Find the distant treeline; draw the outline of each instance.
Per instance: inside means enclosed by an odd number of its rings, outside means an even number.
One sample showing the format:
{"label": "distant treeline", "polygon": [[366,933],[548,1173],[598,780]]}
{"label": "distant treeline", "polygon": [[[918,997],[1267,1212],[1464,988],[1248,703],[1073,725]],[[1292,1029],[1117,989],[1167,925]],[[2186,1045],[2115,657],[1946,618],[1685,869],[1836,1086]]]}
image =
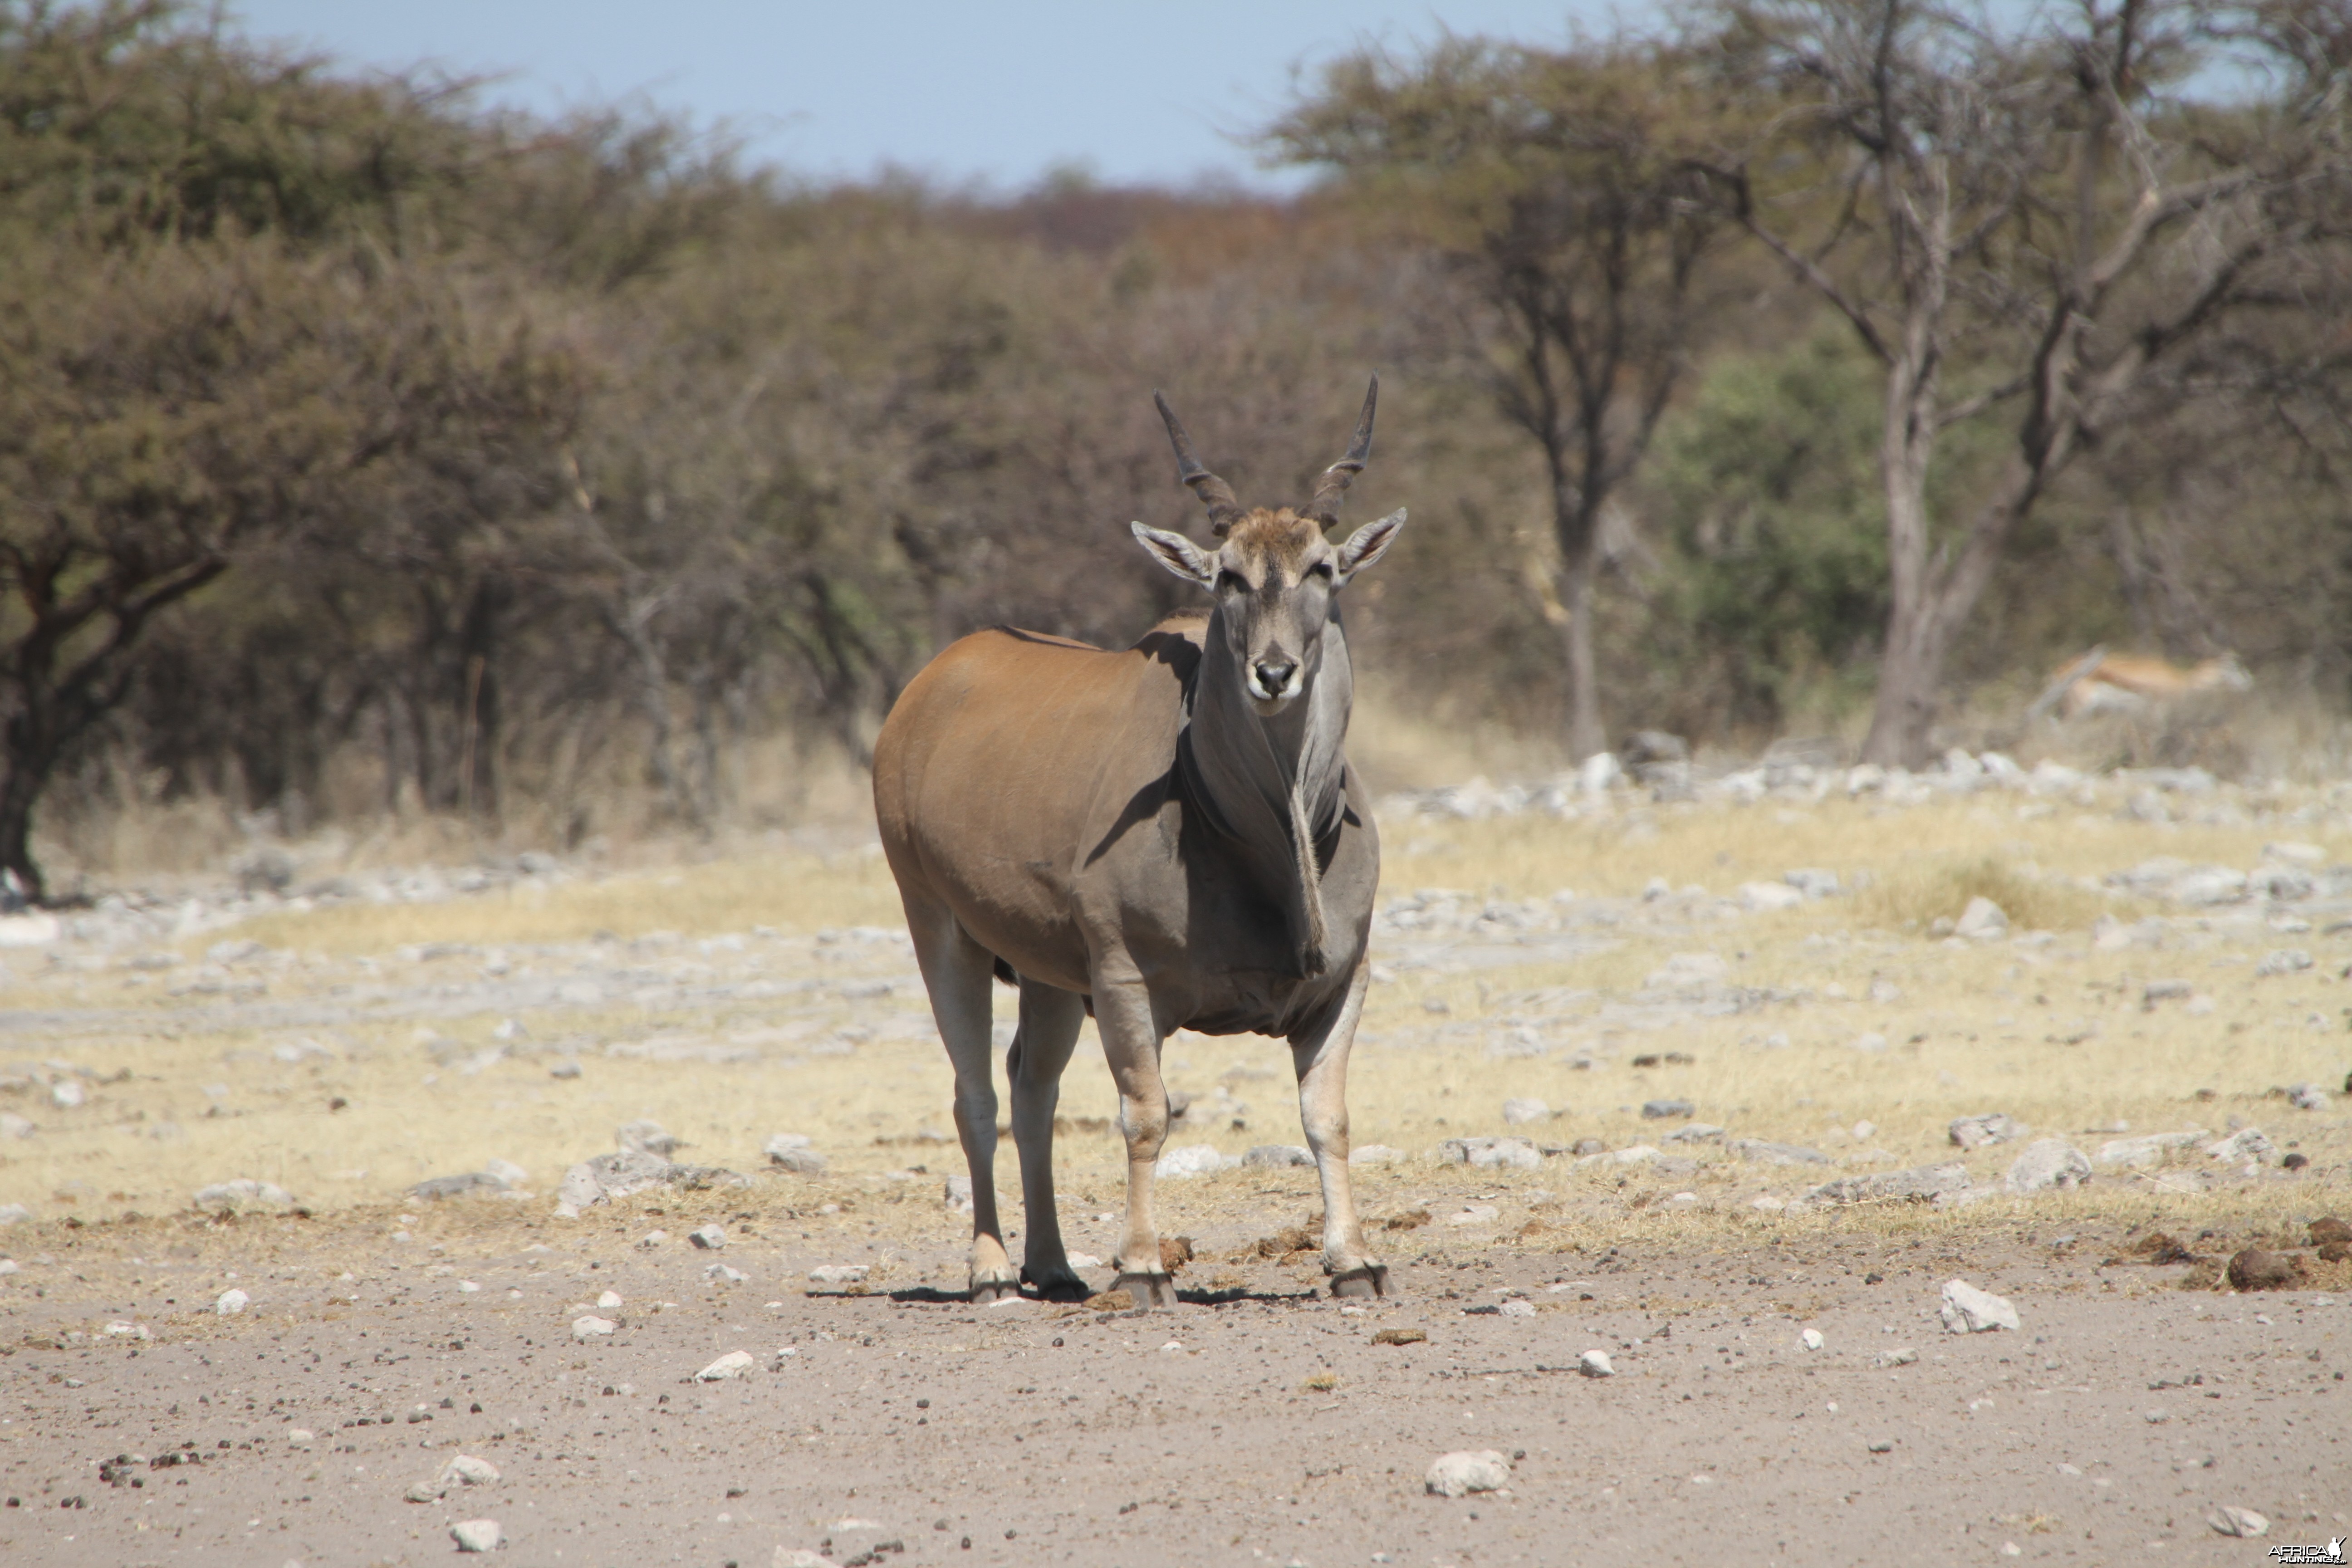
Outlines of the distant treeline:
{"label": "distant treeline", "polygon": [[682,825],[724,820],[741,741],[785,732],[863,752],[899,686],[948,638],[1000,621],[1118,643],[1183,599],[1134,549],[1127,521],[1193,526],[1150,397],[1162,387],[1244,502],[1294,502],[1345,441],[1368,370],[1388,389],[1361,511],[1411,505],[1412,527],[1349,613],[1362,667],[1435,714],[1556,733],[1581,753],[1635,726],[1739,740],[1874,713],[1874,754],[1916,755],[1951,700],[2103,640],[2192,657],[2232,648],[2261,674],[2341,698],[2352,675],[2352,505],[2344,488],[2351,0],[2091,5],[2076,32],[2000,38],[1890,0],[1783,0],[1688,11],[1673,35],[1544,50],[1457,39],[1421,57],[1344,60],[1266,132],[1266,149],[1328,173],[1306,197],[1103,189],[1072,177],[1000,201],[903,184],[804,186],[675,120],[618,111],[551,121],[488,107],[463,83],[380,76],[265,49],[152,0],[71,6],[0,3],[0,867],[37,895],[34,807],[125,790],[220,796],[293,827],[382,809],[535,816],[584,834],[617,779]]}

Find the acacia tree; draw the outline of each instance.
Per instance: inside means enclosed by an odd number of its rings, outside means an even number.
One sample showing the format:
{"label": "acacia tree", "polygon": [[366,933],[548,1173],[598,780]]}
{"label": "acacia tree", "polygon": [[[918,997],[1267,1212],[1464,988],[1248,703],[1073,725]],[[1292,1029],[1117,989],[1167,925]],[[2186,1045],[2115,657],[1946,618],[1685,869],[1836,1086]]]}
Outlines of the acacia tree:
{"label": "acacia tree", "polygon": [[[1889,543],[1890,607],[1866,759],[1914,766],[1927,758],[1947,658],[2021,524],[2085,448],[2126,435],[2165,372],[2236,317],[2302,308],[2294,275],[2346,234],[2347,116],[2341,78],[2352,50],[2339,0],[2293,0],[2238,8],[2194,0],[2082,0],[2065,19],[2006,32],[1982,16],[1916,0],[1738,0],[1722,12],[1718,46],[1733,89],[1769,91],[1783,109],[1768,137],[1708,166],[1725,211],[1841,316],[1883,371],[1880,454]],[[1947,432],[1979,417],[2006,420],[2013,438],[2006,460],[1974,508],[1956,520],[1932,516],[1928,481]],[[2200,100],[2225,47],[2260,96],[2235,105]]]}
{"label": "acacia tree", "polygon": [[1568,748],[1578,760],[1607,749],[1593,641],[1593,579],[1603,514],[1644,455],[1703,325],[1702,267],[1719,226],[1681,145],[1704,115],[1686,58],[1662,43],[1624,39],[1560,50],[1450,38],[1411,64],[1366,51],[1328,67],[1319,92],[1273,127],[1267,141],[1285,158],[1332,167],[1366,194],[1399,205],[1453,259],[1481,306],[1475,327],[1480,372],[1502,416],[1533,441],[1543,459],[1557,557],[1555,583],[1569,689]]}

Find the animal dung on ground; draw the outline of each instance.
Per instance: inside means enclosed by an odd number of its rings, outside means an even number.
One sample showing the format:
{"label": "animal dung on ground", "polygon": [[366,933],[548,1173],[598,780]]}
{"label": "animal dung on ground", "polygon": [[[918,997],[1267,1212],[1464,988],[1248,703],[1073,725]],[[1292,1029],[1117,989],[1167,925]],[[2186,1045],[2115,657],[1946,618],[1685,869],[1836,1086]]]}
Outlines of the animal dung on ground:
{"label": "animal dung on ground", "polygon": [[1376,1345],[1399,1346],[1426,1342],[1429,1337],[1424,1331],[1417,1328],[1391,1328],[1379,1331],[1372,1336],[1371,1342]]}
{"label": "animal dung on ground", "polygon": [[1163,1237],[1160,1243],[1160,1254],[1162,1271],[1173,1275],[1192,1260],[1194,1256],[1193,1243],[1191,1237]]}
{"label": "animal dung on ground", "polygon": [[1947,1282],[1941,1291],[1940,1315],[1948,1332],[1982,1332],[2004,1329],[2019,1332],[2021,1325],[2018,1312],[2010,1301],[1957,1279]]}
{"label": "animal dung on ground", "polygon": [[1087,1309],[1099,1312],[1122,1312],[1134,1310],[1136,1303],[1133,1293],[1121,1288],[1100,1292],[1087,1299],[1084,1304]]}
{"label": "animal dung on ground", "polygon": [[2247,1247],[2231,1257],[2227,1268],[2227,1278],[2231,1287],[2240,1291],[2290,1289],[2298,1287],[2304,1280],[2304,1262],[2298,1256]]}
{"label": "animal dung on ground", "polygon": [[2307,1229],[2310,1243],[2315,1246],[2324,1246],[2333,1243],[2352,1243],[2352,1225],[2338,1217],[2330,1215],[2310,1221]]}
{"label": "animal dung on ground", "polygon": [[1503,1489],[1510,1479],[1510,1463],[1498,1450],[1476,1451],[1457,1451],[1440,1456],[1431,1463],[1424,1479],[1425,1492],[1435,1497],[1454,1498]]}

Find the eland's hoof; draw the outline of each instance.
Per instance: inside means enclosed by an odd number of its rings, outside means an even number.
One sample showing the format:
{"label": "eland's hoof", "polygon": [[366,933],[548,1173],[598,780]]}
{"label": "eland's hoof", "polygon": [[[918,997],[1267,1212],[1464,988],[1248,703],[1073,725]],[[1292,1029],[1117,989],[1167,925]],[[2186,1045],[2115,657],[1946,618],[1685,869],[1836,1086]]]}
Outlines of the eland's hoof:
{"label": "eland's hoof", "polygon": [[1382,1265],[1366,1265],[1334,1275],[1330,1282],[1330,1294],[1336,1298],[1385,1298],[1389,1293],[1389,1269]]}
{"label": "eland's hoof", "polygon": [[1034,1279],[1025,1268],[1022,1272],[1023,1282],[1035,1289],[1040,1300],[1049,1302],[1067,1303],[1084,1301],[1094,1294],[1092,1289],[1074,1274],[1066,1273],[1048,1276],[1042,1279]]}
{"label": "eland's hoof", "polygon": [[1111,1289],[1128,1291],[1138,1308],[1172,1307],[1178,1304],[1177,1291],[1172,1279],[1165,1274],[1145,1274],[1122,1272],[1112,1285]]}
{"label": "eland's hoof", "polygon": [[970,1287],[970,1299],[973,1305],[986,1306],[1003,1300],[1017,1298],[1020,1293],[1018,1284],[1013,1281],[998,1279],[983,1281],[974,1280]]}

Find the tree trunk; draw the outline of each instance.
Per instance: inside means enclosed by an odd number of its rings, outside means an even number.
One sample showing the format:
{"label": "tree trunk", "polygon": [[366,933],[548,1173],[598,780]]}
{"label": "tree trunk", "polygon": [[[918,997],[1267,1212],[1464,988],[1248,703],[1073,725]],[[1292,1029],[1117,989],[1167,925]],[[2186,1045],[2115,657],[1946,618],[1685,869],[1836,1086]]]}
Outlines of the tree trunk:
{"label": "tree trunk", "polygon": [[47,897],[45,879],[30,851],[29,842],[34,806],[51,769],[40,762],[15,754],[16,749],[12,744],[5,778],[0,780],[0,873],[13,878],[16,892],[30,904],[41,904]]}
{"label": "tree trunk", "polygon": [[1560,574],[1560,600],[1567,616],[1560,630],[1568,675],[1569,700],[1567,740],[1571,760],[1578,763],[1609,749],[1601,710],[1592,627],[1591,531],[1587,530],[1579,549],[1563,560]]}
{"label": "tree trunk", "polygon": [[1948,620],[1930,568],[1927,485],[1937,437],[1934,354],[1924,322],[1916,318],[1905,349],[1887,367],[1881,459],[1889,543],[1890,609],[1871,728],[1863,746],[1863,760],[1882,765],[1915,768],[1927,762],[1946,653]]}

